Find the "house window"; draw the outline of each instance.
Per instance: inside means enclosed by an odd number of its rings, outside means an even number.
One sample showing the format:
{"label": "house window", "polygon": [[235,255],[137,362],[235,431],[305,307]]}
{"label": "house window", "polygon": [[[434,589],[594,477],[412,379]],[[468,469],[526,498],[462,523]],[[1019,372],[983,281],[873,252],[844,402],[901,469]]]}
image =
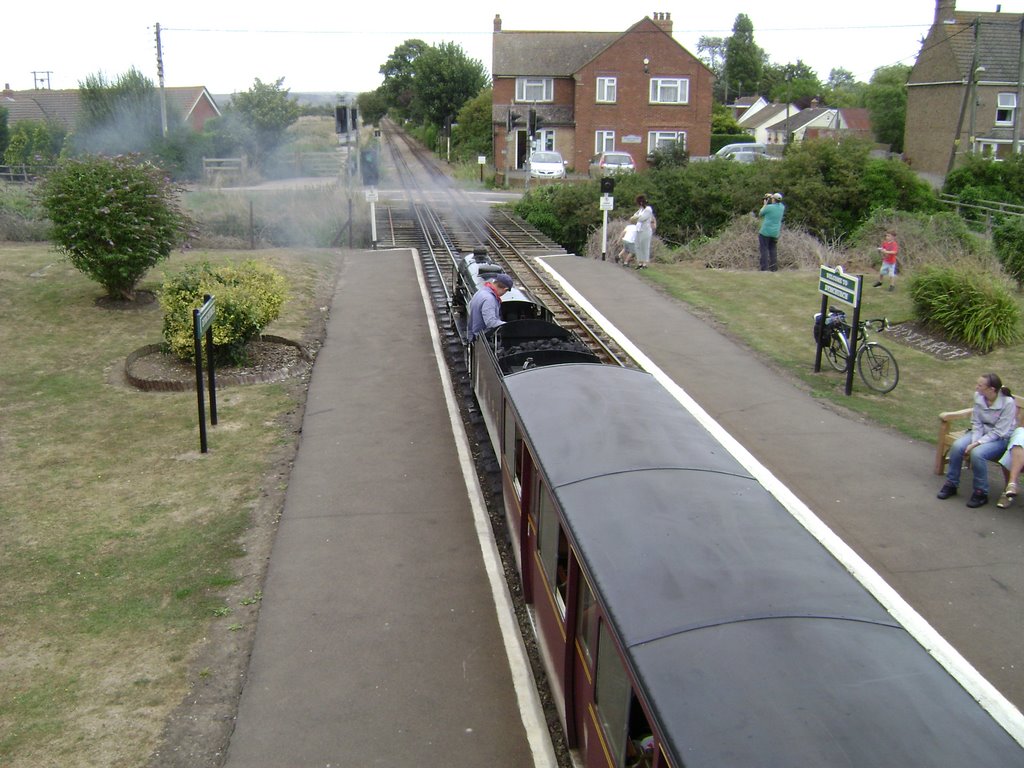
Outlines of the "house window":
{"label": "house window", "polygon": [[999,93],[997,97],[997,107],[995,124],[1003,126],[1012,126],[1014,122],[1014,115],[1017,105],[1017,93],[1008,92],[1006,93]]}
{"label": "house window", "polygon": [[599,154],[603,152],[614,151],[615,147],[615,132],[606,130],[595,131],[595,154]]}
{"label": "house window", "polygon": [[650,78],[650,104],[688,104],[689,78]]}
{"label": "house window", "polygon": [[615,103],[617,99],[617,78],[613,77],[597,77],[596,101],[599,103]]}
{"label": "house window", "polygon": [[670,148],[673,144],[677,143],[681,144],[681,149],[686,150],[686,131],[653,131],[648,133],[648,155],[653,155],[656,151]]}
{"label": "house window", "polygon": [[516,79],[516,101],[521,102],[549,102],[553,101],[553,78],[535,78],[521,77]]}

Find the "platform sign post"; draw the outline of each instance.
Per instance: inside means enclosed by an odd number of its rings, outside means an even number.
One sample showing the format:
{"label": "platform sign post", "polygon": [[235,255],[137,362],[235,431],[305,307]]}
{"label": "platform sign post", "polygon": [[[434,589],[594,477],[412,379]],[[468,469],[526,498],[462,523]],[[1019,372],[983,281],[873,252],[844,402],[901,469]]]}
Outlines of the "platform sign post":
{"label": "platform sign post", "polygon": [[[835,300],[853,307],[853,312],[849,353],[846,372],[845,394],[849,397],[852,393],[853,379],[859,333],[859,321],[862,296],[863,275],[846,275],[841,266],[833,267],[821,264],[819,272],[819,283],[818,290],[822,297],[820,310],[823,328],[828,315],[828,305],[830,300]],[[819,335],[815,360],[814,371],[819,372],[821,368],[822,345],[820,340],[823,336]]]}
{"label": "platform sign post", "polygon": [[606,260],[608,235],[608,212],[614,209],[614,199],[611,194],[605,193],[600,199],[600,209],[602,212],[603,225],[602,223],[602,237],[601,256],[602,260]]}
{"label": "platform sign post", "polygon": [[201,452],[205,454],[208,450],[206,426],[206,416],[203,391],[202,351],[203,337],[205,333],[208,362],[208,377],[210,408],[210,425],[217,425],[213,331],[212,326],[215,315],[215,301],[213,296],[205,295],[203,306],[193,310],[193,322],[197,396]]}
{"label": "platform sign post", "polygon": [[370,205],[371,239],[372,249],[376,250],[377,246],[377,237],[375,211],[375,205],[378,200],[378,194],[377,189],[373,188],[365,191],[365,196],[366,200]]}
{"label": "platform sign post", "polygon": [[484,169],[486,162],[486,156],[478,156],[477,161],[479,166],[480,182],[482,183],[484,180]]}

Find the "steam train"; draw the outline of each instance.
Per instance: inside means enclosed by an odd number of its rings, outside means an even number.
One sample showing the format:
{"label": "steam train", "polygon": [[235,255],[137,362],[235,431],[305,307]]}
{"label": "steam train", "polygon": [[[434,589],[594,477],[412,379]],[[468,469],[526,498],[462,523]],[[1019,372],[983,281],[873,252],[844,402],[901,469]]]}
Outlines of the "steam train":
{"label": "steam train", "polygon": [[[501,303],[505,325],[478,337],[468,348],[472,384],[501,468],[505,518],[550,685],[569,744],[586,768],[701,768],[866,766],[1004,768],[1024,765],[1024,749],[812,535],[649,374],[599,363],[525,291],[513,288]],[[472,294],[497,268],[481,252],[464,257],[454,274],[457,313],[465,314]]]}

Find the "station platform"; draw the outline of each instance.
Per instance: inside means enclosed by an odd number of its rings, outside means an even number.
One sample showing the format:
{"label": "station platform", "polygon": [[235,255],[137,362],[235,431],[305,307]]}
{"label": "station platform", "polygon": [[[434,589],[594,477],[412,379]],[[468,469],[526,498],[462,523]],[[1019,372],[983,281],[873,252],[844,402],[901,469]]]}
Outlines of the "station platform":
{"label": "station platform", "polygon": [[434,351],[436,344],[414,255],[406,250],[343,253],[325,339],[311,376],[300,443],[266,577],[253,652],[225,764],[231,768],[398,765],[432,768],[554,766],[554,757],[496,553],[470,453]]}
{"label": "station platform", "polygon": [[[915,441],[812,397],[801,383],[778,372],[629,269],[612,262],[561,255],[543,260],[561,281],[578,294],[581,304],[647,359],[647,368],[681,390],[763,467],[754,471],[768,488],[819,518],[1017,709],[1024,709],[1024,644],[1020,643],[1024,620],[1024,516],[1019,507],[1001,511],[993,505],[1003,480],[992,471],[993,503],[978,509],[966,509],[963,497],[942,501],[935,498],[943,479],[933,474],[934,444]],[[813,369],[814,352],[810,321],[817,306],[809,306],[806,338],[808,370]],[[974,379],[970,379],[959,396],[969,405]]]}

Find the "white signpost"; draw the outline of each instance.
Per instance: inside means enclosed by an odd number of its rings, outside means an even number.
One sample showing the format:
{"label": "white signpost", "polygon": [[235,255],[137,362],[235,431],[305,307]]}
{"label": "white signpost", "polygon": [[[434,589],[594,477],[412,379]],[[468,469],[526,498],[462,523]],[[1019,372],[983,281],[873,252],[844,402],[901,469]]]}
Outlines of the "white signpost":
{"label": "white signpost", "polygon": [[602,232],[602,260],[606,260],[608,233],[608,212],[614,210],[614,199],[611,194],[605,193],[600,199],[600,209],[602,212],[603,221]]}
{"label": "white signpost", "polygon": [[371,237],[372,248],[375,250],[377,246],[377,237],[375,211],[375,205],[378,200],[378,192],[374,187],[365,191],[365,199],[370,205]]}

